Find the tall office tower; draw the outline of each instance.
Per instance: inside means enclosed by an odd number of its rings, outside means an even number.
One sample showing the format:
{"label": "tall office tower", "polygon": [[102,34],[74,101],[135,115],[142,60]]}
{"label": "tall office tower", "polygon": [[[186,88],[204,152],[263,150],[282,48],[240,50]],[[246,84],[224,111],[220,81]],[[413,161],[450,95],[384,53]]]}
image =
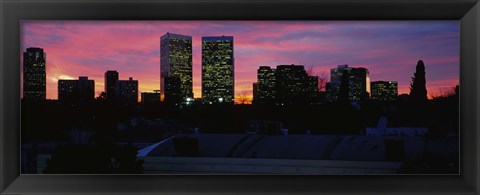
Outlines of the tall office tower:
{"label": "tall office tower", "polygon": [[[193,99],[192,70],[192,37],[178,34],[167,33],[161,37],[160,48],[160,55],[161,63],[160,67],[161,71],[160,75],[161,81],[161,94],[165,96],[175,96],[179,95],[178,101],[184,101],[188,99]],[[168,81],[175,81],[178,79],[167,79],[167,77],[177,77],[180,82],[179,89],[174,88],[173,91],[169,91],[168,85],[177,85],[175,84],[169,84]],[[176,103],[181,103],[179,102],[173,102]]]}
{"label": "tall office tower", "polygon": [[116,95],[116,91],[117,87],[116,84],[119,78],[119,74],[117,71],[113,70],[109,70],[105,72],[105,87],[106,99],[110,101],[116,100],[115,99]]}
{"label": "tall office tower", "polygon": [[80,104],[92,102],[94,100],[95,90],[94,86],[95,86],[94,80],[89,80],[88,77],[84,77],[80,76],[78,80],[58,80],[58,101],[65,103]]}
{"label": "tall office tower", "polygon": [[362,67],[358,68],[348,67],[348,65],[339,65],[337,68],[331,69],[331,81],[326,83],[326,95],[327,101],[333,102],[337,100],[340,90],[341,78],[344,73],[348,73],[349,77],[348,79],[349,93],[348,91],[350,101],[362,101],[368,99],[370,95],[371,90],[370,89],[370,80],[369,73],[368,69]]}
{"label": "tall office tower", "polygon": [[398,95],[398,83],[395,81],[373,81],[375,82],[371,82],[371,99],[387,102],[391,102],[396,100]]}
{"label": "tall office tower", "polygon": [[267,66],[260,66],[257,72],[258,94],[257,98],[256,103],[263,104],[274,104],[276,100],[276,77],[275,72],[276,70],[271,68]]}
{"label": "tall office tower", "polygon": [[343,65],[338,65],[337,68],[331,69],[330,74],[330,82],[326,82],[326,97],[327,101],[332,102],[337,101],[340,90],[340,84],[343,73],[344,72],[350,72],[351,68],[346,65],[347,64]]}
{"label": "tall office tower", "polygon": [[202,101],[205,103],[234,103],[234,45],[233,36],[219,36],[217,37],[202,37]]}
{"label": "tall office tower", "polygon": [[31,48],[27,48],[26,52],[23,53],[23,98],[31,100],[46,100],[46,54],[42,48]]}
{"label": "tall office tower", "polygon": [[369,99],[371,91],[370,81],[369,70],[365,68],[360,67],[358,68],[352,68],[350,75],[351,84],[350,87],[349,99],[352,101],[363,101]]}
{"label": "tall office tower", "polygon": [[117,83],[117,94],[116,96],[119,102],[122,103],[129,105],[136,105],[138,101],[138,81],[133,79],[132,77],[129,77],[129,80],[118,80]]}

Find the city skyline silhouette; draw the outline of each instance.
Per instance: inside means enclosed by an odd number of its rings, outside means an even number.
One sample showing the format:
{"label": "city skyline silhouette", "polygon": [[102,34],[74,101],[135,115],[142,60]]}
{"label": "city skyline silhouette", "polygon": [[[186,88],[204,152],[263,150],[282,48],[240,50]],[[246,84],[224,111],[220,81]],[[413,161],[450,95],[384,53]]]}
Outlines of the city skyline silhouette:
{"label": "city skyline silhouette", "polygon": [[[408,93],[412,71],[417,60],[422,59],[426,62],[428,96],[445,88],[453,87],[459,83],[458,28],[453,21],[419,22],[406,21],[394,22],[268,22],[248,22],[244,21],[226,22],[210,22],[206,21],[190,22],[179,22],[175,25],[167,22],[81,22],[37,21],[22,23],[22,48],[33,47],[43,47],[47,55],[47,99],[57,99],[56,82],[60,79],[75,79],[81,76],[87,76],[95,81],[95,97],[104,89],[103,74],[106,70],[117,70],[121,72],[120,79],[135,78],[139,79],[139,92],[159,90],[160,36],[168,32],[190,35],[193,39],[193,89],[196,98],[201,97],[201,77],[199,69],[202,65],[199,61],[201,48],[199,39],[203,36],[232,35],[235,39],[235,95],[246,92],[250,98],[253,92],[252,83],[256,82],[256,71],[259,66],[275,66],[283,64],[304,65],[307,70],[312,69],[315,74],[329,73],[330,69],[344,63],[354,67],[364,67],[370,70],[372,81],[383,80],[398,81],[399,94]],[[83,38],[92,48],[83,49],[74,45],[82,46],[81,37],[75,37],[78,42],[66,48],[65,44],[72,43],[73,33],[88,30],[93,31]],[[353,45],[355,39],[347,36],[355,33],[363,40]],[[266,29],[273,26],[278,26],[267,33],[257,29]],[[208,29],[195,33],[189,33],[193,29]],[[344,50],[349,45],[354,47],[354,51]],[[417,46],[416,50],[402,51],[413,46]],[[384,32],[386,38],[374,37]],[[103,37],[108,39],[94,41],[95,37]],[[46,34],[45,29],[53,29],[52,33]],[[117,41],[126,37],[123,44]],[[101,43],[106,46],[96,48]],[[245,29],[254,30],[259,31],[250,32]],[[274,29],[279,32],[272,35]],[[191,28],[185,28],[190,24]],[[61,52],[60,47],[65,48]]]}

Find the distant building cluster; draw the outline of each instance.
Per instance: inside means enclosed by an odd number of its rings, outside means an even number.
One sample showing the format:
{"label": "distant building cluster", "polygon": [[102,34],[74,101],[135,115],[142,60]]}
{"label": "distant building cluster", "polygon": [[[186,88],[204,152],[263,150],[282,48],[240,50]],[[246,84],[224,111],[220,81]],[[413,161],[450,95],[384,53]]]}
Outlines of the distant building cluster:
{"label": "distant building cluster", "polygon": [[[119,80],[118,78],[119,72],[112,70],[110,70],[105,73],[105,100],[112,102],[124,104],[129,105],[135,105],[138,101],[138,81],[130,77],[129,80]],[[65,80],[58,80],[58,100],[63,103],[75,104],[80,103],[80,104],[92,102],[95,98],[95,84],[94,80],[89,80],[88,77],[82,76],[77,80],[71,80],[73,79]]]}
{"label": "distant building cluster", "polygon": [[[194,100],[192,66],[192,36],[167,33],[160,38],[160,90],[141,93],[141,103],[147,103],[162,102],[174,105],[182,105],[200,102],[204,104],[231,104],[235,103],[234,62],[234,36],[214,36],[202,37],[202,72],[201,99]],[[330,81],[325,84],[325,92],[319,92],[319,78],[308,74],[303,65],[278,65],[275,69],[268,66],[260,66],[257,71],[257,82],[253,83],[253,104],[285,105],[292,104],[317,104],[325,101],[334,102],[340,99],[345,100],[359,102],[369,99],[385,102],[395,101],[398,96],[398,83],[394,81],[378,81],[370,82],[369,70],[362,67],[350,67],[346,65],[341,65],[330,70]],[[24,55],[24,80],[23,85],[24,99],[46,100],[46,55],[42,48],[28,48]],[[105,85],[103,97],[107,101],[131,105],[138,104],[138,81],[131,77],[127,80],[119,80],[119,73],[115,70],[107,70],[105,74]],[[58,100],[65,102],[88,102],[95,99],[94,81],[82,76],[77,80],[58,80]]]}
{"label": "distant building cluster", "polygon": [[58,80],[58,100],[64,103],[78,103],[83,104],[88,103],[93,101],[95,97],[95,84],[94,80],[90,80],[86,77],[81,76],[78,80]]}
{"label": "distant building cluster", "polygon": [[327,101],[332,102],[337,101],[340,95],[341,91],[341,85],[342,81],[347,82],[348,84],[348,92],[346,93],[348,96],[348,100],[353,101],[363,101],[369,98],[369,95],[371,91],[370,86],[370,77],[368,69],[364,68],[353,68],[346,65],[339,65],[338,67],[331,70],[330,82],[326,82],[326,97]]}
{"label": "distant building cluster", "polygon": [[[192,64],[192,36],[169,33],[160,37],[160,89],[153,92],[141,92],[142,103],[164,102],[168,104],[176,105],[189,104],[197,102],[194,98],[193,87]],[[207,104],[221,103],[224,104],[234,104],[234,41],[233,36],[210,36],[208,37],[202,37],[202,95],[201,102]],[[42,48],[28,48],[24,55],[24,98],[29,99],[46,100],[46,83],[45,54]],[[131,76],[128,80],[119,80],[119,73],[115,70],[108,70],[105,74],[105,81],[104,98],[110,102],[123,103],[129,105],[138,103],[138,80],[133,80]],[[58,100],[64,102],[87,102],[95,98],[94,80],[88,80],[88,77],[80,77],[79,80],[59,80],[58,87]],[[93,83],[93,87],[85,87],[83,83],[86,81]]]}
{"label": "distant building cluster", "polygon": [[[304,103],[311,104],[318,104],[322,95],[318,89],[318,85],[319,77],[307,75],[303,65],[291,65],[278,65],[276,69],[266,66],[260,66],[257,71],[257,82],[253,83],[253,90],[254,104],[271,104],[280,105]],[[370,82],[370,77],[368,69],[360,67],[358,68],[350,67],[347,65],[340,65],[336,68],[331,69],[330,81],[325,84],[325,99],[329,102],[336,102],[343,95],[346,100],[358,102],[369,99],[387,102],[395,101],[398,95],[398,83],[395,81],[380,81]],[[342,94],[342,82],[344,87]]]}
{"label": "distant building cluster", "polygon": [[330,82],[326,82],[326,100],[329,102],[334,102],[338,100],[341,96],[342,82],[345,82],[344,86],[346,86],[346,92],[344,93],[348,98],[349,101],[364,101],[368,99],[383,101],[388,102],[395,101],[398,95],[398,83],[395,81],[377,81],[371,82],[370,79],[369,70],[365,68],[361,67],[358,68],[350,67],[347,65],[340,65],[335,68],[331,69]]}
{"label": "distant building cluster", "polygon": [[269,104],[282,105],[304,103],[315,103],[316,98],[318,95],[318,77],[314,76],[309,76],[305,70],[303,65],[278,65],[276,69],[273,69],[267,66],[261,66],[257,71],[257,82],[253,84],[254,92],[253,100],[255,104]]}
{"label": "distant building cluster", "polygon": [[130,104],[136,104],[138,101],[138,82],[131,77],[127,80],[119,80],[119,73],[115,70],[109,70],[105,72],[105,84],[104,91],[106,95],[105,99],[110,102],[120,103],[129,105]]}

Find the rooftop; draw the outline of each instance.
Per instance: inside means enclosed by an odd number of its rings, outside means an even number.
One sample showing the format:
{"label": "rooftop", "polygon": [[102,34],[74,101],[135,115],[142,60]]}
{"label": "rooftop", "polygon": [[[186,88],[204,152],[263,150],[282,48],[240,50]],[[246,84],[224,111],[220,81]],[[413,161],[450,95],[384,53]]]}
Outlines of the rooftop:
{"label": "rooftop", "polygon": [[206,41],[219,40],[233,40],[233,36],[203,36],[202,39],[202,41]]}
{"label": "rooftop", "polygon": [[176,138],[196,138],[198,141],[198,152],[196,157],[242,158],[281,159],[299,159],[322,160],[372,161],[385,161],[384,139],[381,137],[359,136],[329,135],[257,135],[235,134],[181,134],[169,138],[138,151],[138,157],[174,157],[178,156],[173,141]]}

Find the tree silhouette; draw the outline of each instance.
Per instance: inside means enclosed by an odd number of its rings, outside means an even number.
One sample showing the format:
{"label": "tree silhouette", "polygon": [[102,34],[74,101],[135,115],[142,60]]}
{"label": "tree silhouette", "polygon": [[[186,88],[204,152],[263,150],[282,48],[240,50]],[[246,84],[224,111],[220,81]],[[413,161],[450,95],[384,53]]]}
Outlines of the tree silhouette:
{"label": "tree silhouette", "polygon": [[307,71],[306,70],[308,76],[317,76],[318,78],[318,91],[325,91],[326,87],[326,83],[329,82],[329,74],[325,72],[317,73],[319,72],[314,72],[313,65],[311,65]]}
{"label": "tree silhouette", "polygon": [[326,87],[326,83],[329,81],[329,77],[328,73],[323,72],[319,74],[316,74],[316,75],[318,78],[318,91],[325,91]]}
{"label": "tree silhouette", "polygon": [[445,87],[437,89],[437,92],[431,92],[430,95],[431,98],[434,99],[446,98],[454,96],[457,94],[457,88],[455,87]]}
{"label": "tree silhouette", "polygon": [[101,92],[97,98],[96,96],[96,100],[98,100],[103,101],[107,99],[106,95],[108,95],[104,92]]}
{"label": "tree silhouette", "polygon": [[425,68],[423,60],[419,60],[416,66],[416,72],[414,73],[414,77],[412,77],[412,82],[410,88],[410,99],[412,102],[419,103],[424,103],[427,99],[426,81],[425,74]]}
{"label": "tree silhouette", "polygon": [[252,99],[248,97],[249,92],[245,90],[243,91],[242,91],[238,93],[237,93],[236,97],[237,103],[242,104],[246,104],[251,103]]}

